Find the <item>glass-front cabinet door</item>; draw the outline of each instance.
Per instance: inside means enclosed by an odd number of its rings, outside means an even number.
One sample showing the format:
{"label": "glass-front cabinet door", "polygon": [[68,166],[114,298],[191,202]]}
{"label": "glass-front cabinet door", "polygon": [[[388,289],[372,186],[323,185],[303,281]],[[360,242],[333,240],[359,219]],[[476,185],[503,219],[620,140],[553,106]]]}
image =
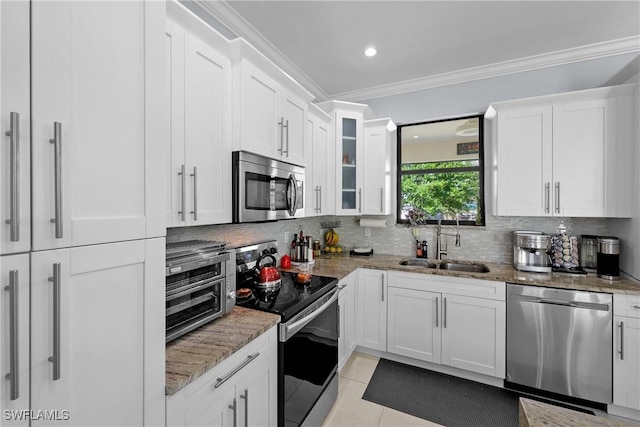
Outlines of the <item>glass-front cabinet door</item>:
{"label": "glass-front cabinet door", "polygon": [[338,149],[338,163],[340,166],[340,174],[338,178],[338,197],[336,209],[338,214],[358,214],[362,212],[362,159],[363,151],[362,128],[362,118],[357,115],[349,115],[338,112],[336,123]]}

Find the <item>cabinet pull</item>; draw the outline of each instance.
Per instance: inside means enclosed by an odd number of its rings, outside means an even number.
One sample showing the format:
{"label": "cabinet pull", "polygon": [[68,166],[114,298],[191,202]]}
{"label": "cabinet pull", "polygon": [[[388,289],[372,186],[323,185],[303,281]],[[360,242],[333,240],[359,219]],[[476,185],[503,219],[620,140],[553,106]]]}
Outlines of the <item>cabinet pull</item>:
{"label": "cabinet pull", "polygon": [[9,273],[9,285],[4,287],[5,291],[9,291],[9,328],[10,332],[9,345],[10,349],[9,358],[9,373],[4,377],[10,381],[10,400],[15,400],[19,398],[19,310],[19,296],[18,292],[19,280],[19,274],[18,270],[11,270]]}
{"label": "cabinet pull", "polygon": [[244,394],[242,395],[241,393],[240,398],[245,400],[245,406],[244,415],[245,427],[249,426],[248,420],[249,410],[248,412],[249,407],[248,390],[246,387],[244,390]]}
{"label": "cabinet pull", "polygon": [[380,212],[383,213],[384,213],[384,188],[382,187],[380,188],[381,192],[381,199]]}
{"label": "cabinet pull", "polygon": [[633,305],[633,309],[640,309],[640,305]]}
{"label": "cabinet pull", "polygon": [[550,213],[550,183],[548,182],[546,183],[545,184],[545,213]]}
{"label": "cabinet pull", "polygon": [[233,426],[236,427],[237,427],[237,400],[235,397],[232,404],[227,407],[230,407],[228,408],[233,410]]}
{"label": "cabinet pull", "polygon": [[624,360],[624,322],[621,321],[618,326],[619,326],[620,330],[620,349],[618,352],[620,355],[620,360]]}
{"label": "cabinet pull", "polygon": [[61,330],[61,313],[60,309],[61,299],[61,278],[60,276],[61,264],[56,262],[53,266],[53,276],[48,278],[49,281],[53,283],[53,355],[48,358],[48,361],[53,362],[53,380],[60,380],[60,344],[61,338],[60,334]]}
{"label": "cabinet pull", "polygon": [[443,298],[443,328],[446,328],[447,314],[446,310],[447,308],[447,297]]}
{"label": "cabinet pull", "polygon": [[336,314],[337,320],[336,328],[337,330],[337,337],[340,338],[341,334],[340,315],[340,306],[338,303],[337,308],[337,316]]}
{"label": "cabinet pull", "polygon": [[20,162],[19,151],[20,136],[19,125],[19,113],[15,112],[10,112],[10,130],[4,133],[10,137],[10,217],[6,222],[10,227],[10,241],[15,242],[20,241],[19,230],[20,232],[19,199],[20,186],[19,177],[19,166]]}
{"label": "cabinet pull", "polygon": [[318,212],[321,213],[322,213],[322,188],[323,187],[319,186],[319,197]]}
{"label": "cabinet pull", "polygon": [[55,209],[55,217],[49,221],[55,224],[55,237],[59,239],[63,237],[62,208],[62,122],[54,122],[54,138],[49,140],[50,143],[54,144],[54,187]]}
{"label": "cabinet pull", "polygon": [[216,382],[214,385],[214,389],[219,387],[252,361],[257,358],[261,354],[257,351],[255,354],[247,356],[247,358],[243,361],[236,367],[223,377],[217,378]]}
{"label": "cabinet pull", "polygon": [[194,217],[194,221],[198,220],[197,214],[198,216],[197,201],[197,193],[198,195],[197,188],[197,167],[193,166],[193,172],[190,176],[194,177],[193,178],[193,193],[194,191],[193,200],[193,206],[194,210],[190,212],[192,213]]}
{"label": "cabinet pull", "polygon": [[439,326],[439,320],[438,322],[439,316],[439,297],[436,297],[435,302],[435,327],[438,328]]}
{"label": "cabinet pull", "polygon": [[284,128],[283,130],[284,124],[284,117],[280,117],[282,118],[278,124],[280,127],[280,146],[277,151],[282,155],[284,155]]}
{"label": "cabinet pull", "polygon": [[382,302],[384,302],[384,296],[385,298],[384,289],[384,274],[381,274],[381,288]]}
{"label": "cabinet pull", "polygon": [[557,182],[555,184],[555,209],[556,213],[560,213],[560,184],[561,183]]}
{"label": "cabinet pull", "polygon": [[362,188],[358,189],[358,210],[361,214],[362,211]]}
{"label": "cabinet pull", "polygon": [[181,178],[181,210],[177,212],[180,216],[182,222],[186,221],[186,211],[185,207],[186,203],[186,191],[185,166],[183,163],[181,166],[181,171],[177,173]]}
{"label": "cabinet pull", "polygon": [[316,208],[314,208],[315,213],[319,213],[320,208],[318,207],[320,206],[319,195],[320,187],[318,186],[316,186],[314,190],[316,197]]}
{"label": "cabinet pull", "polygon": [[286,128],[286,149],[287,150],[283,151],[283,155],[289,156],[289,122],[287,119],[286,122],[283,127]]}

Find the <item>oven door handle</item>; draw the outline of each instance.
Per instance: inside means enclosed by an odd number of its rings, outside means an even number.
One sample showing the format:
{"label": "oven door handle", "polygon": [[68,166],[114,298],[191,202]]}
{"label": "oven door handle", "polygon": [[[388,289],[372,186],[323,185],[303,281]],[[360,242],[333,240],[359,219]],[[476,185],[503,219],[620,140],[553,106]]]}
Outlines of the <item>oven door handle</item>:
{"label": "oven door handle", "polygon": [[279,340],[282,342],[285,342],[292,336],[329,308],[329,306],[335,302],[338,298],[339,294],[336,289],[330,292],[333,292],[333,296],[325,303],[314,311],[308,315],[290,324],[280,324],[280,336]]}

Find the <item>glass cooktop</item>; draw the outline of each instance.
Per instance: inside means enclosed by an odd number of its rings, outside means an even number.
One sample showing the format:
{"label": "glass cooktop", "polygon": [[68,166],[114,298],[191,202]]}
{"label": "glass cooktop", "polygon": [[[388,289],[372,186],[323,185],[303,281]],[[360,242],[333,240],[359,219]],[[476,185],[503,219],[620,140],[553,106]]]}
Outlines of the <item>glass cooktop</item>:
{"label": "glass cooktop", "polygon": [[254,286],[252,288],[252,295],[247,298],[236,298],[236,304],[240,306],[257,309],[274,313],[281,315],[284,323],[322,296],[337,286],[337,279],[332,277],[318,276],[313,275],[309,284],[301,284],[296,281],[297,273],[287,272],[280,272],[282,283],[279,287],[271,289],[269,288],[264,289]]}

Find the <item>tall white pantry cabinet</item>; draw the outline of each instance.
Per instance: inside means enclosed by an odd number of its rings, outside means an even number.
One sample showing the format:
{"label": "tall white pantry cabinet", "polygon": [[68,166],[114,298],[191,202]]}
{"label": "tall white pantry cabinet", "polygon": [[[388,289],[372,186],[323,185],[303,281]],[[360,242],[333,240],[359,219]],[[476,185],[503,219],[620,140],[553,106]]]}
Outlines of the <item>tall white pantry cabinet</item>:
{"label": "tall white pantry cabinet", "polygon": [[0,425],[164,425],[164,261],[165,233],[164,203],[165,128],[164,57],[165,3],[153,1],[97,2],[3,1],[0,5],[1,124],[0,227],[1,266],[0,313]]}

